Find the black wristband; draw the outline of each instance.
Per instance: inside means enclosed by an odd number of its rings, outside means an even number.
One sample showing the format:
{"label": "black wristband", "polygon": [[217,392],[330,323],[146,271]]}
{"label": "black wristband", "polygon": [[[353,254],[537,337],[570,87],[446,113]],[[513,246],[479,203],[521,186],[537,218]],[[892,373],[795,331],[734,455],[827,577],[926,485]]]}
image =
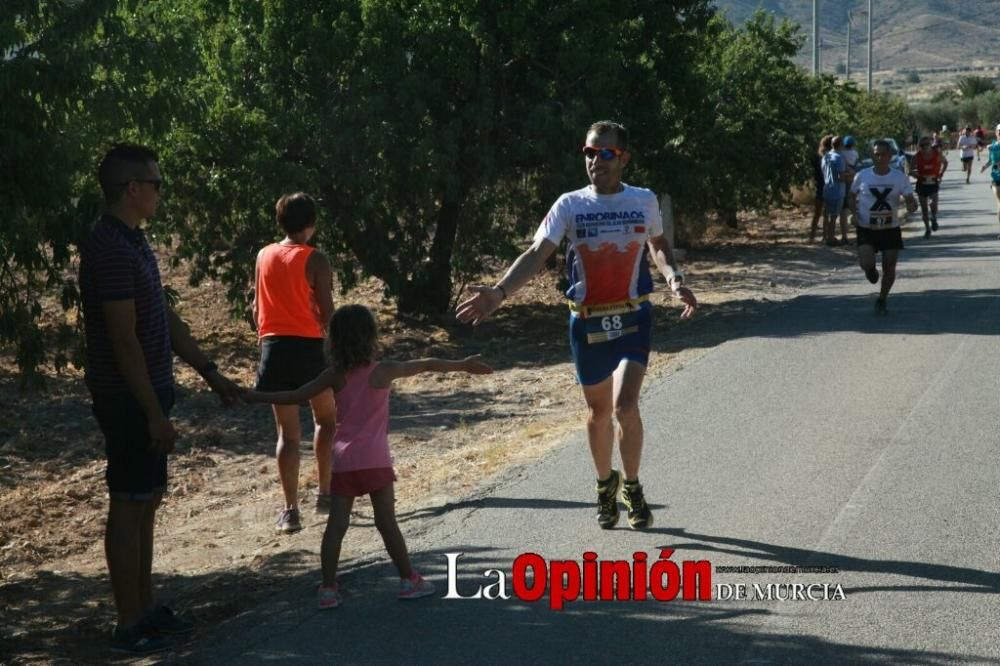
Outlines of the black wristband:
{"label": "black wristband", "polygon": [[211,372],[217,371],[218,367],[215,362],[210,362],[200,368],[196,368],[197,373],[203,377],[204,377]]}
{"label": "black wristband", "polygon": [[499,290],[500,290],[502,295],[502,299],[505,300],[508,298],[508,294],[504,288],[501,284],[498,284],[494,287]]}

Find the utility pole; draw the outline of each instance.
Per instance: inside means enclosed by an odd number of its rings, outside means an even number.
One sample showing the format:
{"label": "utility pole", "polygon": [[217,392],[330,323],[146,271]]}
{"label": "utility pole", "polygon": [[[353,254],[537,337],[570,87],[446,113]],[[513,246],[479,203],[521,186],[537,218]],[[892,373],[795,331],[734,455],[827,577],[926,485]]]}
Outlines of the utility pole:
{"label": "utility pole", "polygon": [[813,76],[819,75],[819,50],[818,29],[819,23],[818,19],[819,5],[819,0],[813,0],[812,36],[813,53],[812,56],[812,72]]}
{"label": "utility pole", "polygon": [[851,28],[852,14],[849,8],[847,12],[848,21],[847,26],[846,49],[845,79],[850,82],[851,45]]}
{"label": "utility pole", "polygon": [[873,0],[868,0],[868,35],[867,58],[868,62],[867,79],[867,92],[872,93],[872,73],[873,69],[872,48],[872,42],[873,38],[872,34],[873,18]]}

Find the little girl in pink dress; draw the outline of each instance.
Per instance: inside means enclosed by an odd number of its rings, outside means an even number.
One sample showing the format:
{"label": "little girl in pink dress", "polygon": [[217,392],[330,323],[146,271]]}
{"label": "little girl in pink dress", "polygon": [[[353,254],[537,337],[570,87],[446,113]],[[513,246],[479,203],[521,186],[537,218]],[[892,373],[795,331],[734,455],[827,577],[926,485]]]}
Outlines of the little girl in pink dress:
{"label": "little girl in pink dress", "polygon": [[493,369],[474,355],[460,361],[431,358],[409,361],[376,360],[378,347],[376,322],[371,312],[362,305],[345,305],[335,311],[328,326],[327,351],[332,364],[314,380],[293,391],[266,392],[245,391],[245,401],[278,404],[299,404],[332,387],[335,393],[337,412],[331,483],[332,504],[321,547],[322,581],[318,593],[320,609],[334,608],[342,604],[336,576],[342,541],[349,525],[350,513],[355,497],[369,495],[373,508],[375,525],[400,576],[399,599],[414,599],[432,594],[435,587],[412,568],[405,542],[395,519],[394,476],[387,435],[389,419],[389,390],[393,380],[427,372],[465,372],[473,374],[489,374]]}

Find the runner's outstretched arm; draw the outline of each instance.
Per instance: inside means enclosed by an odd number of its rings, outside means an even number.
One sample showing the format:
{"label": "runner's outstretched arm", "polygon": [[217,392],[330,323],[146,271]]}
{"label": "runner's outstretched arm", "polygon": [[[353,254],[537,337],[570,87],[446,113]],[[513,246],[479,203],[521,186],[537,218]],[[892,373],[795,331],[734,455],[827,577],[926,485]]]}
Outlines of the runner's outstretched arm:
{"label": "runner's outstretched arm", "polygon": [[545,262],[557,247],[552,241],[539,237],[525,252],[516,259],[496,286],[473,285],[468,288],[473,295],[458,305],[456,317],[461,322],[477,325],[496,311],[504,300],[529,281],[541,270]]}

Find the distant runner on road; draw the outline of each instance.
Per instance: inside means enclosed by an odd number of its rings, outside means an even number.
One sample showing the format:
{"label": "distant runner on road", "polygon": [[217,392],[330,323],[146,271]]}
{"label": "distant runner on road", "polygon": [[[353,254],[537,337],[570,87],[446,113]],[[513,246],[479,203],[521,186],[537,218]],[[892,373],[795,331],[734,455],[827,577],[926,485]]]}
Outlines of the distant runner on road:
{"label": "distant runner on road", "polygon": [[[619,521],[618,494],[626,507],[630,526],[635,529],[651,528],[654,519],[645,499],[639,473],[644,429],[639,412],[639,397],[650,350],[652,281],[644,249],[648,246],[650,256],[684,306],[682,318],[693,316],[697,303],[691,291],[683,286],[684,274],[679,271],[663,229],[658,201],[654,192],[622,183],[622,175],[631,158],[627,130],[618,123],[603,120],[590,126],[583,149],[584,162],[591,186],[561,195],[550,209],[535,234],[533,244],[510,267],[495,287],[480,285],[469,287],[473,295],[458,306],[457,317],[461,322],[478,324],[499,308],[503,301],[535,276],[565,237],[569,243],[569,335],[576,371],[588,407],[587,436],[597,475],[598,525],[611,530]],[[611,468],[616,432],[624,473]]]}
{"label": "distant runner on road", "polygon": [[981,168],[981,172],[985,171],[987,168],[991,168],[991,186],[997,200],[997,211],[998,221],[1000,221],[1000,123],[995,128],[996,134],[996,138],[988,149],[988,157],[987,161]]}
{"label": "distant runner on road", "polygon": [[847,244],[848,240],[848,224],[849,210],[847,206],[848,187],[857,171],[860,163],[860,156],[856,148],[856,139],[849,135],[843,138],[843,148],[840,152],[843,158],[846,168],[846,173],[847,179],[844,185],[844,196],[843,207],[839,215],[841,232],[841,244]]}
{"label": "distant runner on road", "polygon": [[[836,223],[840,216],[846,197],[847,184],[853,178],[853,174],[849,172],[843,157],[840,152],[843,146],[843,139],[839,136],[823,138],[823,148],[824,152],[821,163],[824,177],[824,240],[827,245],[834,246],[838,244],[836,236]],[[843,235],[839,244],[847,244],[846,227],[842,229]]]}
{"label": "distant runner on road", "polygon": [[930,238],[933,231],[938,231],[937,215],[938,211],[939,186],[948,165],[947,158],[937,149],[932,147],[931,138],[923,137],[919,143],[919,150],[914,157],[913,166],[910,175],[917,180],[916,191],[920,204],[922,216],[925,228],[924,238]]}
{"label": "distant runner on road", "polygon": [[962,131],[962,133],[958,140],[958,147],[961,159],[963,172],[965,173],[966,183],[969,184],[972,171],[972,162],[975,157],[978,143],[976,139],[972,134],[971,126],[966,126]]}
{"label": "distant runner on road", "polygon": [[883,273],[880,294],[875,303],[876,314],[887,314],[886,300],[895,280],[895,272],[899,250],[903,249],[900,222],[896,214],[900,196],[905,197],[908,211],[914,212],[917,206],[908,177],[903,173],[889,166],[893,151],[890,142],[883,140],[875,141],[873,156],[874,166],[863,170],[857,174],[852,185],[849,205],[856,220],[859,263],[870,283],[875,284],[879,282],[879,273],[876,267],[876,253],[881,252]]}

